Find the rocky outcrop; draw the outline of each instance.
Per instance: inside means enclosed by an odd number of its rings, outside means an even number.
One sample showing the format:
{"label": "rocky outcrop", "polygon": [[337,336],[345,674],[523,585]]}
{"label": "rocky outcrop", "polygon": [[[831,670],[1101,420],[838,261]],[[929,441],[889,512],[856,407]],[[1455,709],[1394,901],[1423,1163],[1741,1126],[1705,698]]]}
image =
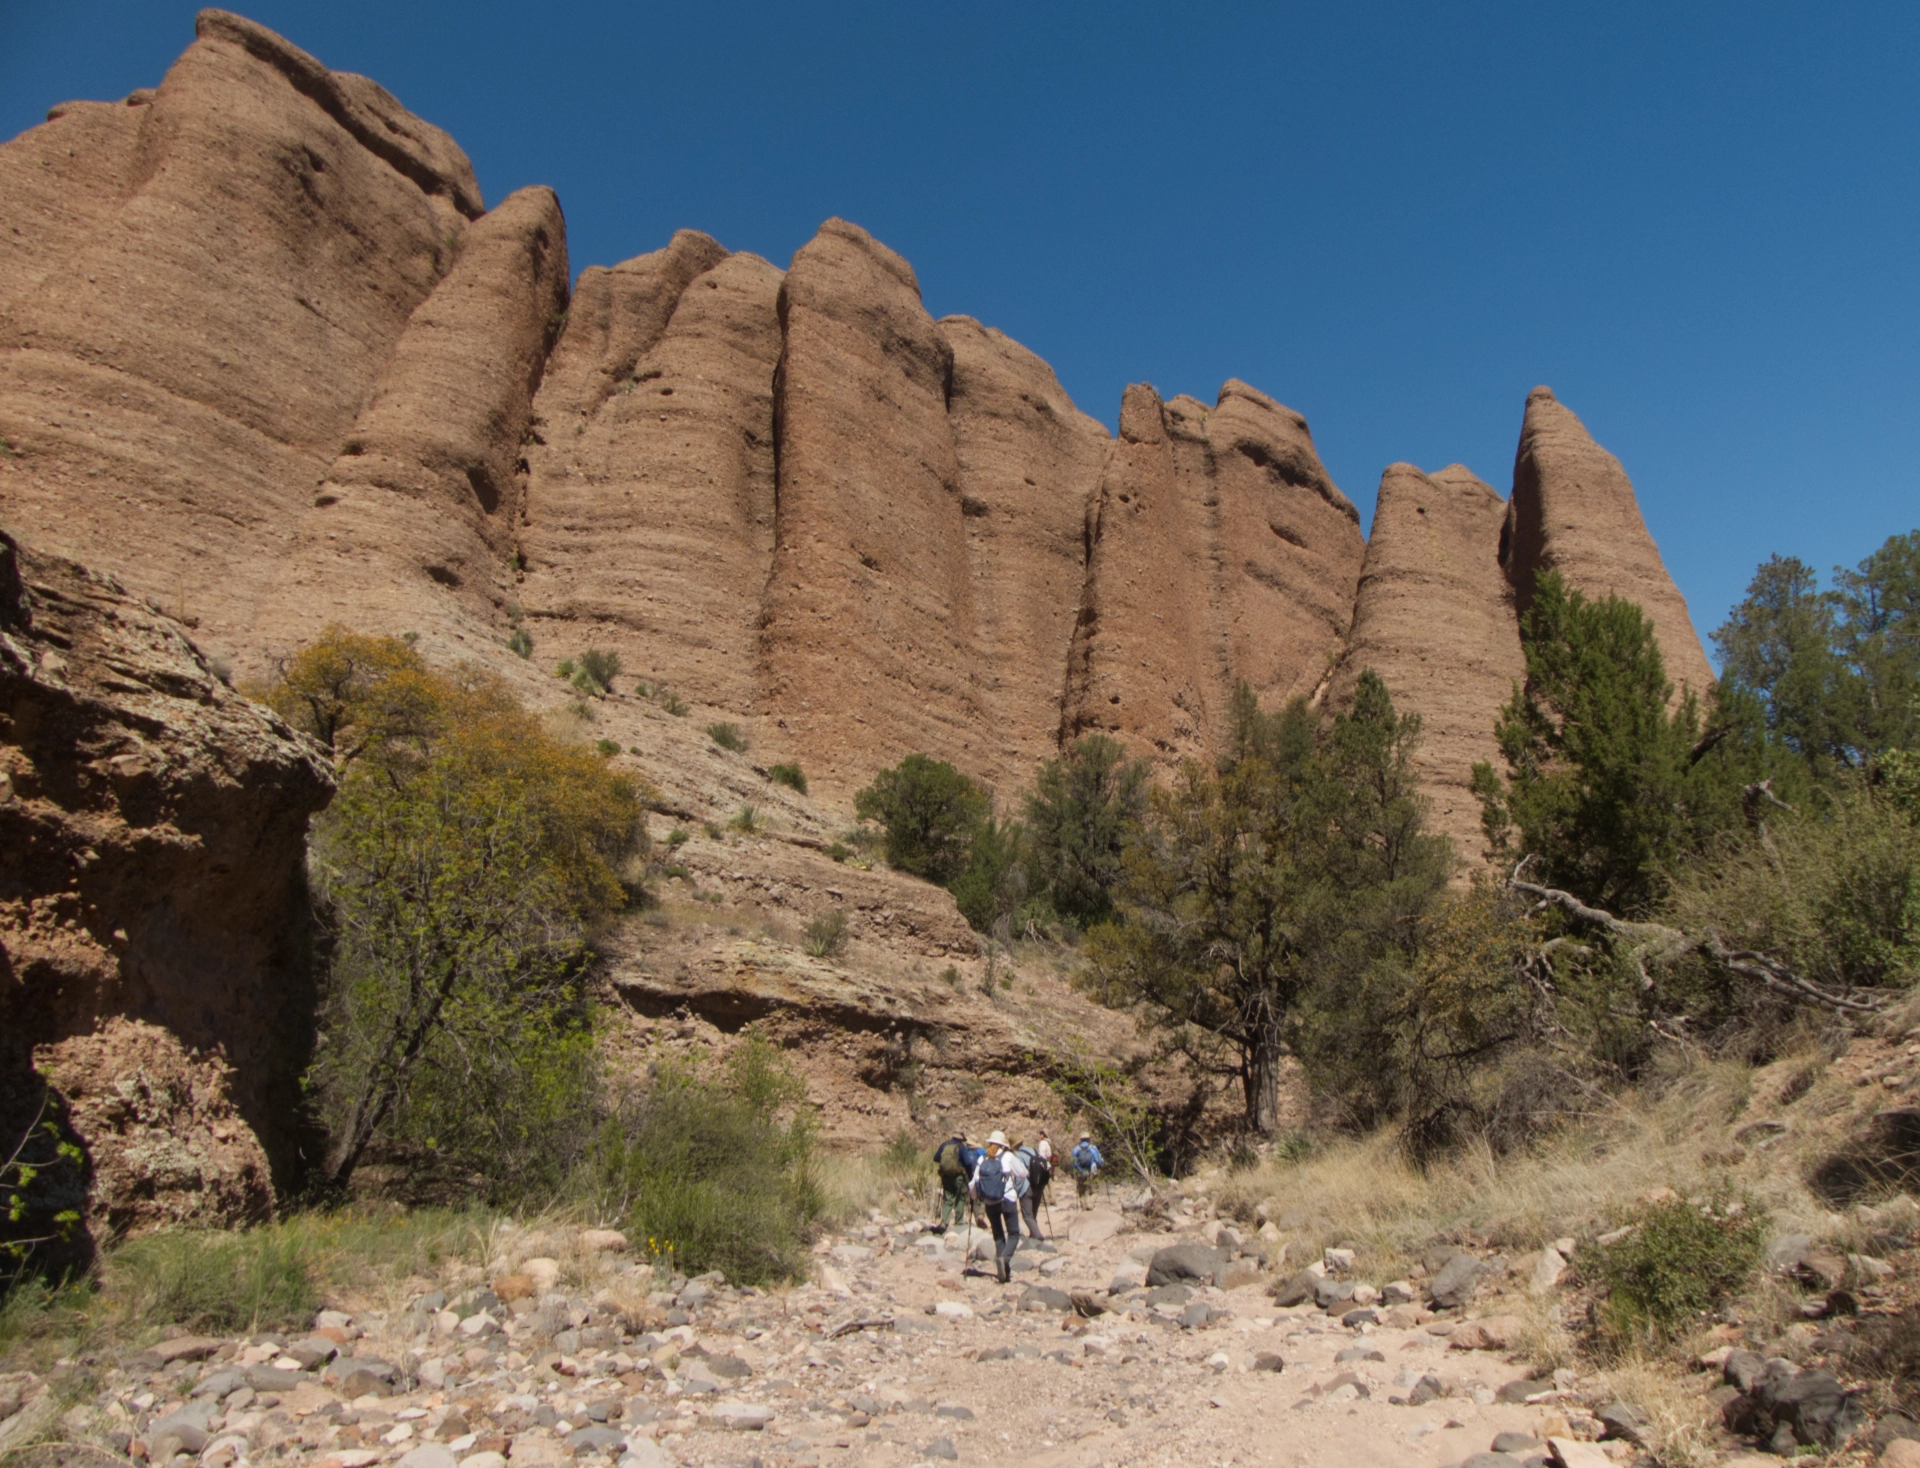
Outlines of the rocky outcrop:
{"label": "rocky outcrop", "polygon": [[212,10],[201,15],[197,38],[156,89],[118,108],[70,107],[3,150],[0,172],[34,181],[20,196],[0,188],[0,229],[13,243],[0,266],[0,428],[25,467],[0,514],[37,544],[113,570],[131,586],[191,620],[221,655],[246,651],[255,603],[276,592],[280,558],[414,312],[449,270],[480,200],[467,159],[445,134],[407,113],[372,81],[327,72],[313,58],[251,22]]}
{"label": "rocky outcrop", "polygon": [[757,709],[760,611],[774,547],[775,479],[772,382],[782,346],[777,304],[783,273],[753,254],[731,255],[706,236],[683,230],[668,248],[609,270],[585,271],[536,404],[527,521],[520,538],[528,568],[520,595],[540,657],[572,655],[590,644],[617,651],[628,669],[683,696],[742,715]]}
{"label": "rocky outcrop", "polygon": [[210,1224],[263,1215],[273,1205],[273,1173],[294,1163],[299,1086],[313,1009],[305,946],[304,842],[308,817],[331,796],[332,770],[320,749],[223,684],[178,626],[105,578],[68,561],[22,552],[0,536],[0,1102],[10,1142],[39,1114],[50,1083],[91,1162],[93,1222],[118,1229],[178,1220]]}
{"label": "rocky outcrop", "polygon": [[[159,88],[115,103],[69,103],[0,153],[0,514],[40,545],[109,569],[192,625],[207,648],[251,676],[331,621],[416,636],[431,661],[488,663],[530,692],[563,696],[540,672],[592,645],[617,652],[630,675],[747,727],[761,758],[799,761],[824,793],[841,799],[909,751],[939,754],[1012,796],[1065,738],[1109,730],[1164,766],[1220,748],[1232,689],[1243,680],[1269,709],[1297,696],[1338,702],[1368,664],[1428,723],[1422,776],[1456,842],[1477,839],[1464,784],[1513,671],[1511,616],[1550,566],[1593,595],[1615,590],[1649,609],[1676,680],[1704,690],[1712,675],[1619,465],[1544,388],[1529,398],[1509,507],[1461,471],[1390,470],[1371,553],[1299,414],[1235,380],[1210,404],[1137,385],[1124,393],[1117,439],[1076,409],[1044,361],[971,317],[930,318],[909,263],[855,225],[830,219],[784,271],[691,230],[623,265],[587,268],[569,301],[564,219],[549,190],[525,189],[488,214],[459,147],[367,79],[335,72],[252,22],[211,10]],[[1481,520],[1500,511],[1506,522],[1491,554]]]}
{"label": "rocky outcrop", "polygon": [[1557,568],[1570,586],[1598,598],[1612,593],[1642,606],[1653,623],[1671,681],[1704,694],[1715,680],[1681,594],[1670,577],[1643,520],[1632,484],[1618,460],[1594,441],[1579,418],[1542,385],[1529,393],[1515,465],[1512,498],[1502,557],[1523,615],[1538,576]]}
{"label": "rocky outcrop", "polygon": [[1038,763],[1057,752],[1062,692],[1085,572],[1088,513],[1112,444],[1107,429],[1074,407],[1047,363],[1003,333],[967,317],[947,317],[938,324],[954,355],[948,411],[958,464],[961,514],[965,534],[989,770],[1005,785],[1018,786]]}
{"label": "rocky outcrop", "polygon": [[910,750],[939,750],[969,768],[982,766],[984,719],[958,460],[946,412],[954,371],[953,350],[922,305],[917,281],[908,263],[855,225],[832,219],[792,260],[779,302],[785,343],[775,382],[775,429],[780,472],[775,547],[763,614],[763,661],[768,699],[791,739],[821,769],[849,781]]}
{"label": "rocky outcrop", "polygon": [[332,621],[484,641],[513,592],[509,567],[524,500],[523,448],[533,397],[566,307],[568,264],[564,224],[556,197],[545,187],[518,191],[470,226],[448,273],[409,319],[303,519],[274,593],[264,599],[251,638],[258,645],[291,649]]}
{"label": "rocky outcrop", "polygon": [[1335,705],[1345,705],[1362,670],[1378,672],[1400,712],[1418,712],[1424,723],[1413,763],[1431,807],[1432,825],[1452,838],[1457,857],[1476,863],[1484,845],[1478,802],[1468,788],[1475,761],[1500,762],[1494,731],[1496,714],[1526,670],[1513,598],[1497,558],[1508,506],[1496,492],[1458,464],[1430,475],[1402,462],[1384,471],[1355,604],[1353,629],[1333,691]]}
{"label": "rocky outcrop", "polygon": [[1094,506],[1087,578],[1068,678],[1063,724],[1066,738],[1090,731],[1112,731],[1162,761],[1207,755],[1220,746],[1232,687],[1244,680],[1267,707],[1321,694],[1345,639],[1364,550],[1354,507],[1333,484],[1315,453],[1304,419],[1242,382],[1228,381],[1212,411],[1184,396],[1164,405],[1150,386],[1134,385],[1123,397],[1119,437]]}

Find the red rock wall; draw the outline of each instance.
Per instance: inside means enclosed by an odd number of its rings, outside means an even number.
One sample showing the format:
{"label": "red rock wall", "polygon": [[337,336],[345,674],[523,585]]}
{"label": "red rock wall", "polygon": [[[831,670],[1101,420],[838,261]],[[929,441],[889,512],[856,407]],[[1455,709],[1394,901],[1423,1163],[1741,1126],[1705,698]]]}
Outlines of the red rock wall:
{"label": "red rock wall", "polygon": [[1597,597],[1611,593],[1640,604],[1653,622],[1670,680],[1704,694],[1715,680],[1681,593],[1672,581],[1640,513],[1633,487],[1619,461],[1594,441],[1579,418],[1544,387],[1536,387],[1528,397],[1515,467],[1505,563],[1523,614],[1538,575],[1557,568],[1572,587]]}
{"label": "red rock wall", "polygon": [[528,449],[532,473],[522,545],[529,567],[521,593],[538,658],[548,663],[592,645],[617,651],[628,671],[687,698],[745,715],[758,709],[759,614],[774,549],[773,377],[782,345],[777,303],[783,273],[755,255],[729,255],[707,236],[682,231],[667,249],[617,267],[583,273],[567,326],[535,405],[537,442]]}
{"label": "red rock wall", "polygon": [[273,1205],[272,1171],[291,1172],[313,997],[305,946],[304,852],[307,818],[330,798],[334,777],[323,751],[220,681],[178,627],[103,577],[62,559],[20,552],[0,534],[0,1122],[11,1141],[34,1116],[42,1076],[63,1090],[93,1166],[93,1218],[119,1228],[190,1219],[209,1225],[263,1215]]}
{"label": "red rock wall", "polygon": [[1469,790],[1472,765],[1483,760],[1500,767],[1494,728],[1497,711],[1526,672],[1516,613],[1498,556],[1508,505],[1496,492],[1458,464],[1429,476],[1405,463],[1389,466],[1383,476],[1355,605],[1353,631],[1331,694],[1336,707],[1347,705],[1360,672],[1370,668],[1381,676],[1399,711],[1419,713],[1424,723],[1413,764],[1432,807],[1432,825],[1452,838],[1457,858],[1477,864],[1484,847],[1479,805]]}
{"label": "red rock wall", "polygon": [[[41,180],[19,195],[0,187],[0,233],[26,242],[0,264],[0,427],[25,467],[0,514],[43,546],[114,568],[133,587],[197,622],[216,652],[243,652],[256,601],[275,591],[277,563],[412,313],[446,274],[480,198],[465,157],[446,135],[407,114],[371,81],[333,75],[285,41],[239,18],[205,11],[195,40],[150,98],[107,116],[94,106],[71,109],[1,151],[0,176]],[[64,211],[47,204],[47,160],[73,185]]]}
{"label": "red rock wall", "polygon": [[[1300,415],[1236,380],[1211,404],[1129,388],[1117,441],[1075,408],[1039,357],[970,317],[930,318],[909,264],[857,226],[830,220],[785,271],[687,230],[658,252],[583,274],[569,302],[564,221],[551,192],[525,189],[488,214],[458,146],[366,79],[336,73],[250,21],[206,11],[194,42],[157,89],[116,104],[71,104],[0,151],[0,433],[16,452],[0,482],[0,514],[50,548],[88,556],[196,625],[210,648],[253,674],[331,621],[419,636],[430,658],[492,662],[538,688],[555,661],[594,645],[618,651],[629,673],[748,725],[758,758],[796,758],[830,794],[845,795],[904,753],[926,749],[1013,794],[1065,737],[1111,729],[1165,764],[1217,748],[1232,685],[1245,679],[1266,705],[1328,696],[1342,652],[1394,663],[1404,685],[1435,669],[1424,703],[1441,764],[1479,739],[1438,689],[1478,686],[1488,630],[1550,565],[1589,591],[1619,590],[1649,607],[1676,678],[1704,688],[1711,673],[1618,464],[1544,388],[1529,400],[1507,518],[1506,568],[1397,548],[1389,506],[1348,650],[1366,546]],[[1422,625],[1418,584],[1460,609],[1459,636]],[[533,663],[514,662],[504,644],[515,625],[533,634]],[[1431,787],[1451,811],[1460,775],[1436,769]]]}
{"label": "red rock wall", "polygon": [[1267,708],[1321,693],[1345,642],[1363,550],[1356,512],[1317,459],[1303,418],[1241,382],[1228,381],[1211,411],[1187,396],[1163,405],[1150,387],[1130,386],[1123,401],[1120,438],[1098,497],[1086,592],[1069,677],[1065,725],[1069,734],[1110,730],[1160,761],[1206,756],[1220,745],[1232,688],[1244,680]]}

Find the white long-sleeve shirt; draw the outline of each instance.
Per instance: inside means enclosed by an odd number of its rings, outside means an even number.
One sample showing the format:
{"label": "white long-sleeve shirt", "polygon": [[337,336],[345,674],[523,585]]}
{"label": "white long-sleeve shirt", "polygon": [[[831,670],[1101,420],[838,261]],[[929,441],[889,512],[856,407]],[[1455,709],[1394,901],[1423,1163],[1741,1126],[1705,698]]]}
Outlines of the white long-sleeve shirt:
{"label": "white long-sleeve shirt", "polygon": [[[1010,1149],[1002,1149],[997,1159],[1003,1168],[1005,1180],[1004,1197],[999,1200],[985,1200],[991,1205],[1014,1201],[1027,1188],[1029,1173],[1025,1161]],[[970,1184],[970,1193],[977,1197],[981,1165],[987,1160],[984,1150],[977,1163]]]}

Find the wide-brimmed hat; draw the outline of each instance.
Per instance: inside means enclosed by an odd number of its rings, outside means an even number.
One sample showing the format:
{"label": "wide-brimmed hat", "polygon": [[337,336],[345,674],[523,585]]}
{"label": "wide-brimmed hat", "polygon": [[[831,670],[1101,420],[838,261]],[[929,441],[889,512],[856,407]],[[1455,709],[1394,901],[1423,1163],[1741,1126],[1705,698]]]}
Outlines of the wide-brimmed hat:
{"label": "wide-brimmed hat", "polygon": [[1084,1132],[1080,1134],[1079,1140],[1086,1141],[1091,1140],[1091,1136],[1090,1132]]}
{"label": "wide-brimmed hat", "polygon": [[988,1141],[988,1145],[996,1145],[1005,1149],[1008,1144],[1005,1136],[1002,1131],[996,1130],[990,1134]]}

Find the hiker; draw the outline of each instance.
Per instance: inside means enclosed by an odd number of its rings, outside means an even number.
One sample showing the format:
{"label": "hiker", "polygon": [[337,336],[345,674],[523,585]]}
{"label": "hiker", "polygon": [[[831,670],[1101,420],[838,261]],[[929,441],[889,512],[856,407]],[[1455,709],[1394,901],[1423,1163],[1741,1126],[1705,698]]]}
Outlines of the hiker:
{"label": "hiker", "polygon": [[948,1226],[959,1226],[964,1222],[967,1205],[967,1187],[970,1174],[969,1159],[970,1149],[963,1134],[956,1130],[954,1135],[939,1145],[933,1153],[942,1191],[938,1228],[944,1231]]}
{"label": "hiker", "polygon": [[1038,1220],[1046,1204],[1046,1185],[1054,1179],[1054,1145],[1046,1139],[1046,1132],[1041,1132],[1041,1138],[1033,1150],[1033,1161],[1027,1165],[1027,1174],[1033,1183],[1033,1217]]}
{"label": "hiker", "polygon": [[986,1206],[995,1244],[996,1276],[1002,1285],[1010,1283],[1012,1256],[1018,1245],[1020,1227],[1017,1182],[1026,1180],[1026,1166],[1009,1148],[1004,1133],[996,1129],[990,1136],[984,1152],[975,1168],[970,1185],[970,1194]]}
{"label": "hiker", "polygon": [[1023,1144],[1013,1150],[1025,1164],[1028,1172],[1027,1184],[1019,1192],[1019,1208],[1029,1236],[1037,1239],[1041,1237],[1038,1221],[1043,1201],[1043,1192],[1050,1175],[1050,1167],[1046,1159],[1042,1157],[1036,1147]]}
{"label": "hiker", "polygon": [[1077,1195],[1080,1205],[1084,1207],[1093,1190],[1095,1178],[1104,1165],[1104,1159],[1089,1133],[1083,1132],[1070,1155],[1070,1160],[1076,1183]]}

